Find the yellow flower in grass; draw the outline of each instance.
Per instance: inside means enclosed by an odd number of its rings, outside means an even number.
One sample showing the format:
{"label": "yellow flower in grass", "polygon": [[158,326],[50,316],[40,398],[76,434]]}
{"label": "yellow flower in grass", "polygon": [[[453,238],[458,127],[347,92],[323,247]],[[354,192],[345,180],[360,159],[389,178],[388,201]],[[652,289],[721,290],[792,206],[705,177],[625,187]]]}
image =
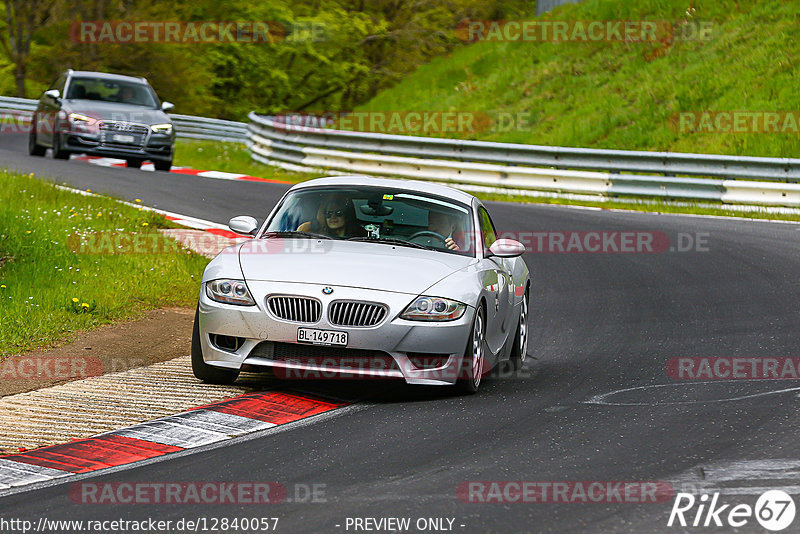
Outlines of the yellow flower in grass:
{"label": "yellow flower in grass", "polygon": [[87,309],[91,306],[89,304],[84,302],[85,303],[81,303],[81,307],[85,309]]}
{"label": "yellow flower in grass", "polygon": [[5,285],[0,285],[0,289],[4,289],[8,286]]}
{"label": "yellow flower in grass", "polygon": [[146,222],[143,222],[142,225],[143,226],[147,226],[150,225]]}
{"label": "yellow flower in grass", "polygon": [[76,303],[80,301],[79,300],[78,298],[72,298],[72,302]]}

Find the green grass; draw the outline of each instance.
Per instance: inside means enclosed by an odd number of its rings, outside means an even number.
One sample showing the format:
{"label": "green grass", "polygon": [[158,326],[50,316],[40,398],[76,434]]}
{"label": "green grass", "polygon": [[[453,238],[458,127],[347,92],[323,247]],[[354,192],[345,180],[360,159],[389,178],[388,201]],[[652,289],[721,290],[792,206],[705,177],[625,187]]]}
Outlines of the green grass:
{"label": "green grass", "polygon": [[497,119],[499,112],[529,118],[529,123],[475,133],[445,134],[454,137],[560,146],[691,152],[780,157],[800,157],[800,133],[680,133],[674,123],[679,112],[717,111],[800,111],[800,40],[796,36],[800,15],[796,3],[783,0],[755,0],[749,3],[730,0],[586,0],[580,4],[563,6],[542,18],[557,20],[664,20],[679,26],[692,21],[712,21],[712,39],[704,41],[670,41],[650,43],[598,42],[480,42],[467,45],[424,66],[359,109],[365,111],[437,110],[483,112]]}
{"label": "green grass", "polygon": [[135,317],[144,310],[166,306],[193,306],[196,301],[201,275],[208,260],[195,254],[175,247],[172,253],[153,253],[99,254],[76,250],[69,238],[81,233],[92,235],[98,232],[142,233],[171,225],[161,215],[124,205],[109,197],[85,196],[59,189],[32,176],[0,171],[0,274],[0,357],[68,340],[73,332],[87,330],[102,324]]}
{"label": "green grass", "polygon": [[245,174],[267,179],[296,183],[324,175],[324,173],[316,174],[299,173],[287,171],[277,167],[260,163],[252,159],[246,146],[242,143],[177,139],[175,150],[174,165],[201,170],[209,170]]}

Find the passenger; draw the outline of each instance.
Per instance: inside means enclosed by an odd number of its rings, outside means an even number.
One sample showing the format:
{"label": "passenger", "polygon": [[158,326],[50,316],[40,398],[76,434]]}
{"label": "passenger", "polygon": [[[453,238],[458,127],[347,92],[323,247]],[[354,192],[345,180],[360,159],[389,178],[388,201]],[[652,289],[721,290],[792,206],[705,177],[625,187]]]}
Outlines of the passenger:
{"label": "passenger", "polygon": [[358,223],[352,201],[342,196],[335,196],[322,203],[317,213],[316,220],[303,223],[298,227],[298,231],[314,232],[334,237],[366,237],[366,232]]}
{"label": "passenger", "polygon": [[462,250],[456,242],[453,237],[459,227],[454,217],[444,213],[430,210],[428,220],[428,230],[436,233],[440,235],[444,238],[444,243],[447,248],[451,250]]}

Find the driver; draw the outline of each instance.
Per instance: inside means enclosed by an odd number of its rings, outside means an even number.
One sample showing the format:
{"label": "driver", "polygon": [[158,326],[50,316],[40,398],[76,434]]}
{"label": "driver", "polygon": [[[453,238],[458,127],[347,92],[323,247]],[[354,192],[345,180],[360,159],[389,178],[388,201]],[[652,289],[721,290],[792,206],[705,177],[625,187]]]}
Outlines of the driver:
{"label": "driver", "polygon": [[133,88],[126,86],[122,86],[119,91],[118,98],[120,102],[128,103],[132,103],[135,99],[135,94]]}
{"label": "driver", "polygon": [[452,217],[443,213],[435,211],[429,211],[428,226],[429,231],[435,232],[445,238],[444,243],[447,248],[451,250],[461,250],[459,246],[452,237],[458,226],[456,220]]}

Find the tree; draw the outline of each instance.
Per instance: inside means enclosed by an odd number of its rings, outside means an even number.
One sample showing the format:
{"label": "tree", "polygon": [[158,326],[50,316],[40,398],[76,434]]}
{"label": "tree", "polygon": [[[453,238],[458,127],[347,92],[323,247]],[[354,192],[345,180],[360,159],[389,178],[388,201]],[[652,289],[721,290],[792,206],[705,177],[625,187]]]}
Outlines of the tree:
{"label": "tree", "polygon": [[14,64],[14,75],[16,87],[16,96],[25,98],[26,94],[25,84],[27,77],[28,59],[30,54],[32,34],[49,19],[55,0],[4,0],[5,8],[6,35],[0,36],[0,45],[10,61]]}

